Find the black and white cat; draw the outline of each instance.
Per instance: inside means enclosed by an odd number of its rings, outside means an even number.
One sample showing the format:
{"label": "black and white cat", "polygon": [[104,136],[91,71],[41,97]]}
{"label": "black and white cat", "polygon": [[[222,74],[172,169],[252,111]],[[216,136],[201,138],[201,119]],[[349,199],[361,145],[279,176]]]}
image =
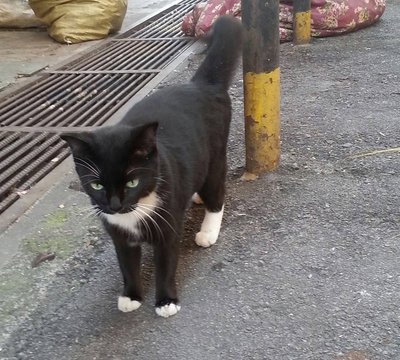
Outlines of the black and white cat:
{"label": "black and white cat", "polygon": [[242,28],[237,20],[223,15],[215,23],[206,57],[189,84],[173,86],[159,90],[132,107],[117,125],[101,128],[92,132],[71,133],[60,135],[70,146],[82,185],[91,200],[114,243],[124,283],[123,295],[118,298],[118,308],[125,312],[136,310],[142,303],[142,294],[140,270],[141,252],[141,242],[148,242],[153,245],[156,270],[156,314],[166,317],[176,314],[180,310],[175,281],[178,257],[178,245],[182,230],[185,212],[193,195],[197,201],[202,200],[205,206],[205,217],[200,230],[196,235],[195,241],[199,246],[208,247],[216,242],[220,229],[224,206],[227,142],[231,117],[231,103],[227,91],[241,51]]}

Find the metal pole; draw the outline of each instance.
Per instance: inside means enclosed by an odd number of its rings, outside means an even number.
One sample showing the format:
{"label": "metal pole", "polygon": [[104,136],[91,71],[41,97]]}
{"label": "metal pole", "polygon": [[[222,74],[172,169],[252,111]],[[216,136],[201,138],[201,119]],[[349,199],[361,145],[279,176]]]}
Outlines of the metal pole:
{"label": "metal pole", "polygon": [[246,156],[246,172],[243,178],[248,179],[257,177],[261,173],[275,169],[279,163],[280,151],[280,123],[279,119],[280,99],[279,41],[279,0],[242,0],[242,21],[244,29],[243,62],[244,84],[244,104],[245,126]]}
{"label": "metal pole", "polygon": [[307,44],[310,42],[311,34],[311,0],[293,0],[293,37],[294,43],[299,45],[302,44]]}

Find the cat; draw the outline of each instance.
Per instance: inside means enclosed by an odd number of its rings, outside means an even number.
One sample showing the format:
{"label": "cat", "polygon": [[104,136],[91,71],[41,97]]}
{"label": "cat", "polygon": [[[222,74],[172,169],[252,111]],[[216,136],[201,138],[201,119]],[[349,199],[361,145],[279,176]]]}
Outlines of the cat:
{"label": "cat", "polygon": [[159,90],[134,105],[118,124],[93,131],[60,134],[61,138],[67,142],[71,150],[82,187],[89,196],[106,230],[113,240],[124,283],[123,293],[118,299],[118,309],[124,312],[136,310],[142,304],[141,269],[141,242],[148,242],[153,246],[156,271],[156,313],[161,316],[168,317],[177,313],[180,309],[175,280],[178,258],[178,246],[182,231],[185,212],[189,206],[191,198],[197,202],[202,201],[205,207],[205,216],[200,229],[195,238],[196,245],[208,247],[215,243],[219,234],[224,207],[227,143],[231,118],[231,105],[228,89],[241,53],[242,29],[240,22],[228,16],[222,16],[214,24],[206,56],[191,80],[188,84],[170,86]]}

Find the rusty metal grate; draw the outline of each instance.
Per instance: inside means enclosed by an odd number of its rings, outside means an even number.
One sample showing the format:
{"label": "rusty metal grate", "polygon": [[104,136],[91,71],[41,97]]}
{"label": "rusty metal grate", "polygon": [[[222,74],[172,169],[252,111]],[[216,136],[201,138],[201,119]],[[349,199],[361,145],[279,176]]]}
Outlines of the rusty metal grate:
{"label": "rusty metal grate", "polygon": [[67,157],[69,153],[56,135],[33,133],[16,133],[4,132],[0,134],[0,150],[1,154],[0,161],[0,208],[3,212],[6,209],[22,196],[26,190],[27,190],[52,170],[59,162]]}
{"label": "rusty metal grate", "polygon": [[[38,80],[0,100],[0,213],[2,213],[36,183],[57,166],[69,153],[63,142],[54,134],[42,132],[36,127],[66,127],[99,126],[105,123],[114,113],[152,80],[175,59],[193,44],[194,40],[183,36],[180,30],[182,18],[200,0],[189,0],[181,2],[134,28],[112,39],[104,45],[85,55],[57,69],[41,73]],[[17,131],[15,127],[30,128],[32,132]]]}
{"label": "rusty metal grate", "polygon": [[100,51],[90,55],[80,60],[62,67],[59,71],[73,72],[92,71],[107,71],[111,72],[117,70],[125,72],[129,70],[141,71],[146,70],[159,71],[160,68],[168,64],[175,55],[186,49],[192,40],[185,38],[177,38],[175,39],[162,39],[146,40],[137,39],[128,42],[122,41],[112,42],[108,44]]}
{"label": "rusty metal grate", "polygon": [[89,126],[102,125],[109,117],[113,113],[127,101],[158,73],[133,74],[50,74],[46,79],[45,84],[39,82],[31,89],[26,89],[8,103],[4,104],[2,110],[6,112],[7,116],[0,116],[2,126],[52,126],[56,127],[65,126]]}

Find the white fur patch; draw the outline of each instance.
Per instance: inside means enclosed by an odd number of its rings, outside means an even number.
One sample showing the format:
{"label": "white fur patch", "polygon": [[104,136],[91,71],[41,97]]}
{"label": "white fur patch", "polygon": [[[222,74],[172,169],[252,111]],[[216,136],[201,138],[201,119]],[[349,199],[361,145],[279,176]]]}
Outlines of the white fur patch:
{"label": "white fur patch", "polygon": [[162,316],[160,317],[168,318],[168,317],[176,314],[181,308],[181,306],[173,303],[170,303],[170,304],[162,306],[163,307],[156,307],[155,312],[156,310],[157,315]]}
{"label": "white fur patch", "polygon": [[203,204],[203,200],[201,198],[198,193],[194,193],[192,197],[192,202],[199,205]]}
{"label": "white fur patch", "polygon": [[215,244],[219,234],[224,210],[224,205],[221,210],[222,211],[216,212],[210,212],[207,210],[205,211],[205,215],[200,231],[196,234],[195,241],[198,246],[207,247],[211,246],[211,245]]}
{"label": "white fur patch", "polygon": [[123,296],[119,296],[118,301],[118,309],[123,312],[130,312],[136,310],[141,306],[141,302],[134,300],[132,300],[128,297]]}
{"label": "white fur patch", "polygon": [[147,196],[139,199],[137,209],[140,209],[137,211],[132,211],[127,213],[121,214],[118,213],[114,214],[103,214],[109,223],[113,225],[116,225],[130,232],[137,236],[141,235],[140,234],[139,226],[141,219],[144,220],[147,216],[145,215],[151,215],[152,211],[159,205],[160,199],[154,191]]}

